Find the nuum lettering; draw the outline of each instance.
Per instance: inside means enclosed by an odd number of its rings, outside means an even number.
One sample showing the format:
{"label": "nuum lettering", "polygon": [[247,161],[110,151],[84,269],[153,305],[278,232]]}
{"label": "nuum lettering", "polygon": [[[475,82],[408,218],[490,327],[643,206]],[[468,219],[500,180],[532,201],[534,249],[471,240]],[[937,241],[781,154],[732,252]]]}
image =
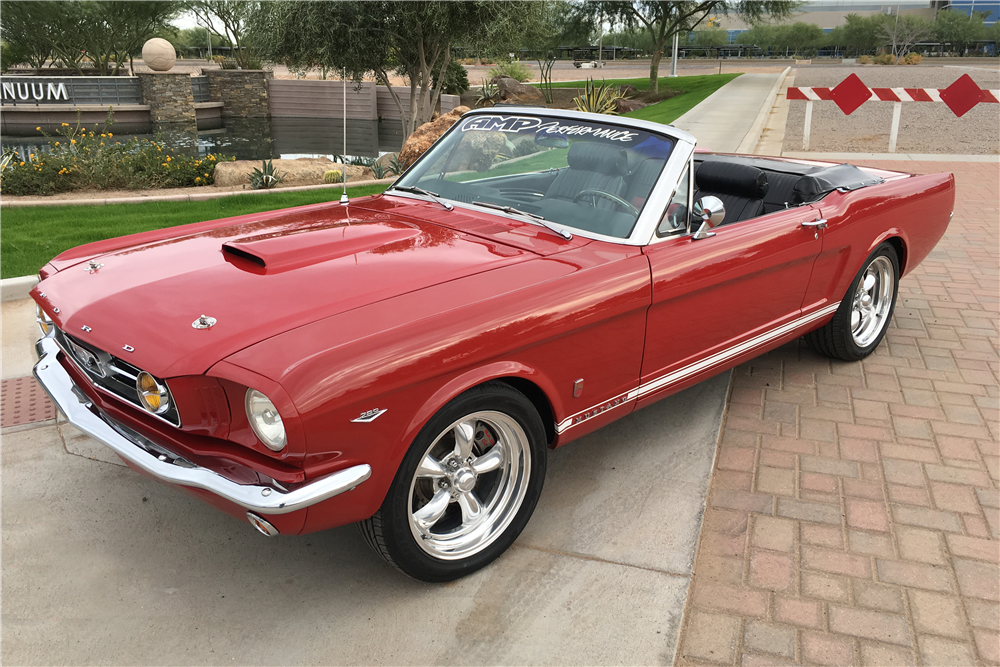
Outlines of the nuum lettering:
{"label": "nuum lettering", "polygon": [[2,86],[2,99],[16,101],[68,100],[68,92],[64,83],[43,83],[27,81],[23,82],[3,81]]}
{"label": "nuum lettering", "polygon": [[614,141],[631,142],[638,134],[627,130],[607,127],[600,127],[582,124],[566,125],[561,125],[559,121],[551,121],[543,122],[541,118],[492,115],[484,115],[472,118],[464,122],[461,128],[463,132],[471,130],[486,131],[496,131],[508,133],[518,133],[523,131],[532,130],[537,134],[563,135],[570,136],[590,136]]}

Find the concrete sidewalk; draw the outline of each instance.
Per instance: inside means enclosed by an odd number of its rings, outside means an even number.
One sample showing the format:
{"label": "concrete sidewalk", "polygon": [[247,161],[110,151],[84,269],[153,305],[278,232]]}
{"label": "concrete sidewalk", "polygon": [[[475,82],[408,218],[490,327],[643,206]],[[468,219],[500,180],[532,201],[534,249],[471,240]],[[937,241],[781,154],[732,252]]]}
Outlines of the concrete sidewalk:
{"label": "concrete sidewalk", "polygon": [[717,152],[752,152],[757,143],[780,86],[788,71],[787,67],[782,73],[750,73],[741,75],[718,90],[671,124],[691,134],[697,139],[699,147],[710,149]]}

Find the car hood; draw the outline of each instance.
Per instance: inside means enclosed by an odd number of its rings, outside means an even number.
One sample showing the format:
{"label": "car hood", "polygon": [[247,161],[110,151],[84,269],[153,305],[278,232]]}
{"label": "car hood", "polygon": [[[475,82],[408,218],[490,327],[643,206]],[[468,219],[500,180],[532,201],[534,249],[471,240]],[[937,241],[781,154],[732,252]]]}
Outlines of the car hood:
{"label": "car hood", "polygon": [[[545,241],[545,246],[496,240],[512,230],[498,227],[493,235],[464,231],[418,218],[428,205],[421,202],[405,209],[372,202],[375,207],[324,205],[246,216],[116,239],[113,251],[105,241],[69,251],[54,260],[50,270],[59,270],[39,283],[31,294],[64,331],[158,376],[167,377],[203,373],[216,362],[248,346],[299,326],[402,294],[575,246],[580,242]],[[203,315],[216,321],[209,329],[192,326]]]}

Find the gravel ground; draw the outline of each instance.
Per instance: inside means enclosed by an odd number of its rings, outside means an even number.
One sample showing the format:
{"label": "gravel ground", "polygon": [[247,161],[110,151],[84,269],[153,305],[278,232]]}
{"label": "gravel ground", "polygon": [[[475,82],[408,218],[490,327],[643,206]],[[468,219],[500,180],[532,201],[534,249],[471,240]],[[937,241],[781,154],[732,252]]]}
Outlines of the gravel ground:
{"label": "gravel ground", "polygon": [[[979,104],[959,119],[944,103],[913,102],[902,105],[897,148],[898,153],[1000,154],[1000,104]],[[967,72],[981,88],[993,90],[1000,88],[1000,69],[977,65],[983,69],[931,66],[905,66],[801,67],[792,69],[793,85],[803,87],[834,87],[854,71],[868,87],[945,88]],[[860,152],[885,153],[888,149],[893,103],[868,101],[848,117],[832,102],[814,102],[809,151],[818,152]],[[789,105],[783,151],[801,151],[806,103],[792,100]]]}

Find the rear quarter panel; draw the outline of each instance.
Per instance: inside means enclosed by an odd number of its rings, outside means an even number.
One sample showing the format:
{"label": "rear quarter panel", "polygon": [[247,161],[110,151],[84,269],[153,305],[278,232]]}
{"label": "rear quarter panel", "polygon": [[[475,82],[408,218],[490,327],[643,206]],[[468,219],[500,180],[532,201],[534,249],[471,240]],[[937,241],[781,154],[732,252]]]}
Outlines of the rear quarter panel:
{"label": "rear quarter panel", "polygon": [[897,179],[851,192],[834,192],[817,204],[822,217],[828,220],[828,227],[823,233],[823,247],[815,265],[803,306],[809,308],[842,300],[853,279],[872,250],[887,239],[897,239],[902,246],[901,267],[903,275],[907,274],[927,256],[945,233],[954,207],[955,191],[954,177],[950,172]]}

